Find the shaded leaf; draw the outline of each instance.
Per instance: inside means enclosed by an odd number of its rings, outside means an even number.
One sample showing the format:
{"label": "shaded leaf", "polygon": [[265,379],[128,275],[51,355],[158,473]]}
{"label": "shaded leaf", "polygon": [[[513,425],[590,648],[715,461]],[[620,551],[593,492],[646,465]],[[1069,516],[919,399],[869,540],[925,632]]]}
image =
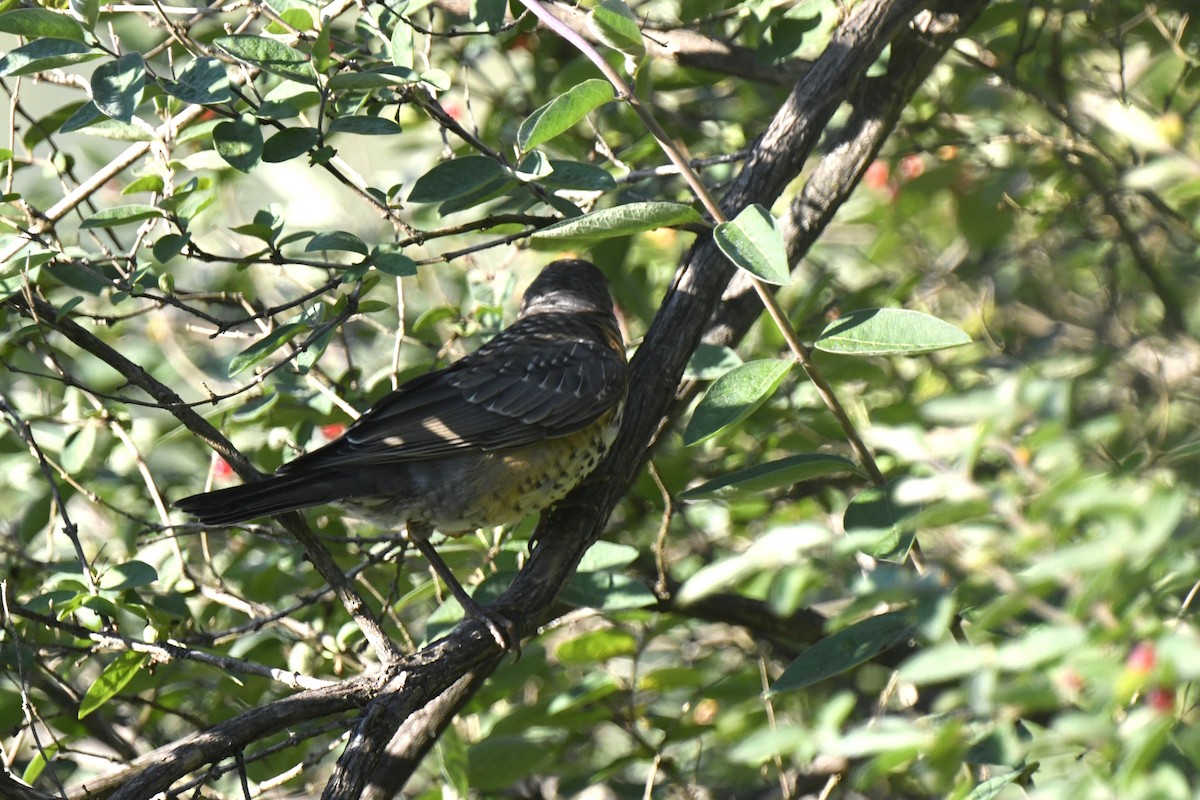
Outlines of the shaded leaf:
{"label": "shaded leaf", "polygon": [[162,211],[159,207],[143,204],[128,204],[103,209],[82,222],[80,226],[82,229],[107,228],[139,222],[147,219],[164,216]]}
{"label": "shaded leaf", "polygon": [[306,245],[305,252],[324,251],[345,251],[352,252],[366,256],[370,250],[364,241],[353,233],[339,230],[321,233],[313,237]]}
{"label": "shaded leaf", "polygon": [[300,322],[290,322],[281,326],[235,356],[231,360],[228,369],[228,376],[232,377],[247,368],[261,361],[288,342],[301,332],[306,326]]}
{"label": "shaded leaf", "polygon": [[788,666],[771,687],[772,694],[804,688],[851,669],[912,638],[915,628],[909,612],[897,610],[864,619],[820,640],[806,650]]}
{"label": "shaded leaf", "polygon": [[737,470],[689,489],[678,495],[681,500],[726,499],[761,492],[783,486],[788,486],[801,481],[831,475],[859,472],[854,463],[845,457],[829,454],[801,454]]}
{"label": "shaded leaf", "polygon": [[871,487],[862,491],[851,500],[844,513],[843,525],[847,535],[855,539],[861,551],[875,558],[899,563],[905,560],[915,538],[916,532],[911,519],[922,510],[922,504],[906,502],[897,495],[898,481],[892,481],[881,487]]}
{"label": "shaded leaf", "polygon": [[201,57],[188,64],[179,74],[177,80],[160,79],[160,84],[167,93],[185,102],[200,105],[232,102],[234,96],[230,86],[228,76],[221,62],[212,57]]}
{"label": "shaded leaf", "polygon": [[319,142],[319,132],[312,128],[300,127],[282,129],[265,142],[263,150],[262,160],[269,163],[277,163],[286,161],[299,156],[307,152]]}
{"label": "shaded leaf", "polygon": [[420,74],[409,67],[393,66],[387,66],[362,72],[343,71],[330,78],[327,86],[332,90],[366,90],[390,86],[416,83],[420,81]]}
{"label": "shaded leaf", "polygon": [[237,120],[221,122],[213,130],[213,139],[215,150],[227,164],[243,172],[249,172],[255,168],[261,159],[264,147],[261,130],[251,115],[241,115]]}
{"label": "shaded leaf", "polygon": [[328,126],[328,133],[339,133],[376,136],[381,135],[391,135],[401,132],[401,127],[394,121],[378,117],[366,116],[348,116],[335,119]]}
{"label": "shaded leaf", "polygon": [[78,718],[82,719],[105,704],[128,684],[149,661],[149,656],[145,654],[129,651],[121,653],[108,664],[87,690],[80,703]]}
{"label": "shaded leaf", "polygon": [[715,345],[702,342],[697,346],[685,368],[684,378],[688,380],[701,380],[708,381],[716,379],[743,363],[741,359],[733,349],[723,345]]}
{"label": "shaded leaf", "polygon": [[429,203],[440,202],[465,195],[499,178],[505,179],[509,177],[504,167],[494,160],[485,156],[466,156],[439,163],[415,181],[408,197],[408,202],[419,203]]}
{"label": "shaded leaf", "polygon": [[93,74],[91,84],[92,101],[101,112],[114,119],[128,123],[141,100],[145,82],[145,68],[141,55],[137,53],[128,53],[115,60],[97,67]]}

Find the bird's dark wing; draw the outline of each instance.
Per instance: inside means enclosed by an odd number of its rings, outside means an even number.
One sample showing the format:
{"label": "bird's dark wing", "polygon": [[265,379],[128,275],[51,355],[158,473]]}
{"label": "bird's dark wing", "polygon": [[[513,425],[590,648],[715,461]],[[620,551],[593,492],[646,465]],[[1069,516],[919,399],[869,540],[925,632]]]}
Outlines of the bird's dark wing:
{"label": "bird's dark wing", "polygon": [[490,450],[520,446],[572,433],[595,421],[625,396],[628,369],[618,339],[613,347],[592,338],[568,338],[518,322],[477,351],[445,369],[432,372],[404,384],[367,411],[338,440],[283,467],[281,473],[300,467],[332,466],[436,458],[469,449]]}

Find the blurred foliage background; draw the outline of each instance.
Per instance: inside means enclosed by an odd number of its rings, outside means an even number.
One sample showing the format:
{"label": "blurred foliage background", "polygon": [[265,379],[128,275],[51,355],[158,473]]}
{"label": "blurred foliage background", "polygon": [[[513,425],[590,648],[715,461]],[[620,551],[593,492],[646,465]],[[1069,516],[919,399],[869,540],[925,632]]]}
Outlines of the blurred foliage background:
{"label": "blurred foliage background", "polygon": [[[745,422],[688,448],[673,424],[625,499],[564,600],[576,607],[505,663],[449,729],[408,790],[421,797],[1194,797],[1200,786],[1196,699],[1200,644],[1190,608],[1200,577],[1195,547],[1200,206],[1200,43],[1189,3],[995,1],[923,85],[859,187],[778,296],[806,342],[845,312],[882,306],[924,311],[968,331],[972,345],[914,358],[815,357],[878,459],[924,550],[925,570],[865,557],[863,537],[845,535],[843,512],[867,482],[849,473],[694,501],[679,494],[734,470],[805,452],[852,455],[833,419],[798,370]],[[189,733],[294,691],[266,674],[134,647],[160,643],[332,681],[370,668],[361,637],[290,539],[266,523],[206,531],[168,510],[170,500],[237,479],[203,442],[111,366],[29,316],[34,296],[173,389],[264,471],[325,441],[397,382],[463,355],[511,320],[523,286],[563,245],[529,238],[558,217],[635,201],[694,201],[629,107],[610,102],[540,148],[555,170],[522,161],[520,177],[513,146],[522,119],[597,72],[575,49],[502,2],[317,5],[299,0],[189,8],[180,4],[3,6],[0,81],[7,95],[2,195],[0,511],[4,621],[0,636],[0,753],[8,770],[50,796],[89,796],[75,787]],[[789,3],[652,0],[632,5],[647,41],[688,30],[737,45],[726,73],[655,55],[637,73],[638,92],[719,195],[806,63],[850,10],[831,0]],[[457,610],[397,538],[319,511],[308,516],[407,649],[447,629]],[[317,719],[175,785],[173,797],[317,797],[354,718]],[[695,230],[665,229],[570,247],[599,264],[610,278],[628,342],[636,348]],[[441,548],[464,582],[501,587],[521,563],[532,520],[511,531],[485,531]],[[782,338],[764,319],[725,364],[783,355]],[[288,45],[343,83],[319,82],[275,45]],[[710,600],[751,603],[738,625],[716,617]],[[482,155],[454,176],[430,170]]]}

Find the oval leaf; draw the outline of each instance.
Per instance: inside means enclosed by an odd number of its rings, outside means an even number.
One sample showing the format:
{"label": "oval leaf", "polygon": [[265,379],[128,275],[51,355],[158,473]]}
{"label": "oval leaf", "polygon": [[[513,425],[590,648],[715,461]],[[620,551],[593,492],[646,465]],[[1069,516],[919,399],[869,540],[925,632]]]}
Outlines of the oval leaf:
{"label": "oval leaf", "polygon": [[855,463],[844,457],[830,454],[801,454],[737,470],[684,491],[679,498],[685,500],[726,499],[791,485],[801,481],[835,474],[858,473]]}
{"label": "oval leaf", "polygon": [[305,326],[298,322],[292,322],[281,326],[231,359],[227,376],[232,377],[243,370],[262,360],[296,336]]}
{"label": "oval leaf", "polygon": [[302,155],[317,145],[319,138],[319,132],[313,128],[295,127],[281,130],[265,142],[262,157],[263,161],[270,163],[284,162]]}
{"label": "oval leaf", "polygon": [[826,352],[857,355],[910,355],[934,351],[968,344],[972,339],[956,326],[921,312],[901,309],[866,309],[849,313],[827,326],[815,343],[815,347]]}
{"label": "oval leaf", "polygon": [[142,204],[128,204],[103,209],[81,223],[80,228],[84,229],[99,228],[108,228],[137,222],[147,219],[164,216],[162,210],[154,206]]}
{"label": "oval leaf", "polygon": [[49,38],[39,38],[9,52],[0,59],[0,76],[20,76],[79,63],[103,57],[104,53],[96,50],[81,42],[69,39]]}
{"label": "oval leaf", "polygon": [[17,9],[0,15],[0,32],[9,33],[30,38],[52,38],[84,41],[84,29],[68,15],[41,8],[34,7]]}
{"label": "oval leaf", "polygon": [[408,202],[419,203],[435,203],[466,195],[495,180],[507,178],[507,173],[498,162],[485,156],[465,156],[440,163],[416,180],[408,197]]}
{"label": "oval leaf", "polygon": [[106,666],[100,675],[88,689],[81,701],[77,718],[82,719],[105,704],[131,681],[149,660],[149,655],[130,651],[120,654]]}
{"label": "oval leaf", "polygon": [[819,641],[805,651],[786,668],[770,689],[772,694],[804,688],[853,668],[912,638],[915,629],[910,614],[904,610],[882,614],[859,621]]}
{"label": "oval leaf", "polygon": [[315,235],[307,244],[304,251],[311,252],[325,250],[354,252],[366,256],[370,250],[362,239],[352,233],[344,231],[331,231]]}
{"label": "oval leaf", "polygon": [[615,98],[614,90],[606,80],[590,79],[578,84],[534,111],[519,127],[517,135],[517,145],[522,152],[526,152],[570,129],[594,109]]}
{"label": "oval leaf", "polygon": [[589,163],[550,159],[549,164],[552,171],[540,181],[550,188],[589,191],[609,191],[617,188],[616,181],[609,172],[600,167]]}
{"label": "oval leaf", "polygon": [[704,222],[699,214],[690,206],[667,202],[636,202],[594,212],[583,216],[557,223],[532,234],[533,239],[586,242],[630,235],[660,228]]}
{"label": "oval leaf", "polygon": [[378,117],[366,116],[347,116],[334,119],[328,127],[329,133],[340,133],[375,136],[380,135],[391,135],[401,132],[401,127],[394,121]]}
{"label": "oval leaf", "polygon": [[231,166],[243,172],[250,172],[260,162],[263,151],[263,142],[261,130],[252,116],[243,115],[236,120],[222,122],[213,129],[213,141],[216,152]]}
{"label": "oval leaf", "polygon": [[128,123],[141,100],[145,82],[145,68],[141,55],[137,53],[127,53],[114,61],[98,66],[93,75],[91,85],[92,99],[98,109],[108,117]]}
{"label": "oval leaf", "polygon": [[301,83],[316,84],[316,77],[308,57],[303,52],[277,41],[254,35],[231,35],[216,38],[213,43],[232,56],[266,71]]}
{"label": "oval leaf", "polygon": [[899,563],[905,560],[917,532],[909,520],[922,509],[920,504],[906,503],[896,495],[898,482],[893,481],[881,487],[871,487],[861,492],[852,499],[844,512],[843,525],[847,536],[857,540],[861,551],[877,559]]}
{"label": "oval leaf", "polygon": [[177,80],[161,80],[160,82],[167,93],[185,102],[199,105],[224,103],[233,101],[233,94],[230,88],[228,76],[220,62],[215,58],[201,57],[189,64],[180,72]]}
{"label": "oval leaf", "polygon": [[684,433],[684,444],[690,445],[703,441],[724,429],[745,419],[772,394],[792,368],[794,361],[768,359],[749,362],[729,371],[710,386],[689,421]]}
{"label": "oval leaf", "polygon": [[602,0],[588,15],[587,20],[589,26],[599,39],[612,48],[631,56],[641,56],[645,51],[639,20],[622,0]]}
{"label": "oval leaf", "polygon": [[714,239],[719,249],[737,266],[765,282],[780,285],[790,282],[791,277],[785,243],[773,217],[766,208],[758,204],[754,204],[744,209],[734,220],[717,225],[714,231]]}

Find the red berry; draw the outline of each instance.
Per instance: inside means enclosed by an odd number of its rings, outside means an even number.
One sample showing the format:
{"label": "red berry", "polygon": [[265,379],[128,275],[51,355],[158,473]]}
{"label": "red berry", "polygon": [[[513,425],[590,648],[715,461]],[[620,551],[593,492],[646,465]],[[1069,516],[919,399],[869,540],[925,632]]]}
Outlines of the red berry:
{"label": "red berry", "polygon": [[876,160],[869,165],[863,176],[863,182],[871,189],[879,191],[887,189],[890,172],[887,162]]}
{"label": "red berry", "polygon": [[347,426],[343,423],[332,423],[321,426],[320,430],[323,435],[326,438],[331,440],[340,437],[344,432]]}
{"label": "red berry", "polygon": [[1135,646],[1127,658],[1126,668],[1132,672],[1140,674],[1147,674],[1153,669],[1156,663],[1156,652],[1153,643],[1142,641]]}
{"label": "red berry", "polygon": [[1158,712],[1164,714],[1169,714],[1174,712],[1175,706],[1175,693],[1173,689],[1165,687],[1156,687],[1148,692],[1145,699],[1146,705]]}

